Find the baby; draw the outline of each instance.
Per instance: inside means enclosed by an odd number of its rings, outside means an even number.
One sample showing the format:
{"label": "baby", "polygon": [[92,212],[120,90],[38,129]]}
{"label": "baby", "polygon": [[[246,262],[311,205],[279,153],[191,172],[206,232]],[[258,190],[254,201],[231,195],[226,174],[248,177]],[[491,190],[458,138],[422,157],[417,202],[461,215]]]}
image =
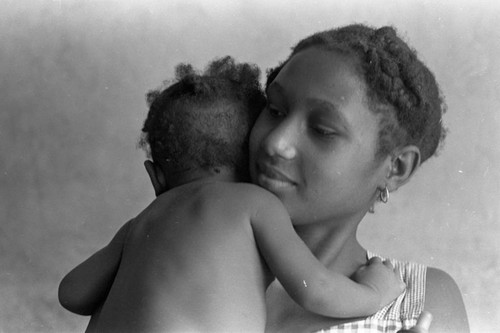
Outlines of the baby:
{"label": "baby", "polygon": [[265,102],[260,86],[258,68],[248,64],[236,64],[230,56],[211,62],[203,74],[197,74],[189,64],[176,67],[177,81],[162,91],[148,93],[149,112],[143,128],[141,144],[152,157],[145,165],[158,197],[136,217],[122,227],[109,244],[67,274],[60,284],[59,299],[64,308],[76,313],[93,316],[86,331],[146,332],[150,331],[185,332],[265,331],[265,290],[276,276],[295,301],[304,308],[324,316],[341,317],[365,316],[374,313],[399,295],[405,287],[389,263],[374,259],[355,274],[354,281],[338,273],[327,270],[313,255],[295,232],[286,210],[273,194],[248,182],[248,140],[251,128]]}

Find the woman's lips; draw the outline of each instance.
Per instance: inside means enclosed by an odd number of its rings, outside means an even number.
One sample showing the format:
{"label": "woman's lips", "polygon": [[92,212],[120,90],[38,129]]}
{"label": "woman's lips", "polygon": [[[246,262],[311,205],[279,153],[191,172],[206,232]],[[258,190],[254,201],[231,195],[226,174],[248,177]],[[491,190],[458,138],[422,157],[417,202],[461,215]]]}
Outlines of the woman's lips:
{"label": "woman's lips", "polygon": [[258,184],[271,191],[276,190],[281,190],[288,189],[292,187],[296,186],[296,183],[287,175],[276,168],[267,164],[258,164],[257,169],[257,180]]}

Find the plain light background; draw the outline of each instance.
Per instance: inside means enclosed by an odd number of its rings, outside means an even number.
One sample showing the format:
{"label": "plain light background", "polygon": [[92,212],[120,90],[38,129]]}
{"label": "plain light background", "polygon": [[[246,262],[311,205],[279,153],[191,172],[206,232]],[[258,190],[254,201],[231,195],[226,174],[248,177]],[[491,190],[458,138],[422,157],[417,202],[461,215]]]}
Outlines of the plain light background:
{"label": "plain light background", "polygon": [[388,204],[376,206],[376,214],[367,217],[361,227],[359,236],[366,247],[382,255],[416,261],[444,269],[455,278],[463,294],[473,332],[495,332],[500,323],[500,151],[499,147],[500,113],[500,5],[493,1],[313,1],[270,1],[112,1],[34,0],[0,1],[0,332],[83,332],[88,319],[71,314],[60,307],[57,300],[57,287],[60,280],[70,269],[108,242],[121,225],[140,211],[155,197],[142,165],[145,156],[136,146],[146,113],[145,93],[172,76],[174,66],[180,62],[189,62],[200,68],[216,56],[233,55],[237,60],[256,63],[264,69],[276,65],[288,55],[290,47],[300,39],[314,32],[349,23],[360,22],[376,25],[393,24],[416,49],[435,74],[447,99],[448,109],[445,120],[450,133],[440,156],[425,163],[412,182],[393,194]]}

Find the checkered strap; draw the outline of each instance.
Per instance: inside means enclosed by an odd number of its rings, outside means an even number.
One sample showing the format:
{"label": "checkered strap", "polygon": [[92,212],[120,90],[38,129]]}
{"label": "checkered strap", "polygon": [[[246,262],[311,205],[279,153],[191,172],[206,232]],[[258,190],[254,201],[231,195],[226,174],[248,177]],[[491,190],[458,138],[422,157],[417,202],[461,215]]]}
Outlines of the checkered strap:
{"label": "checkered strap", "polygon": [[[426,266],[410,262],[405,262],[389,259],[399,274],[401,278],[406,284],[406,289],[398,298],[375,314],[363,320],[338,325],[318,331],[318,333],[392,333],[402,329],[407,329],[415,325],[418,317],[423,310],[425,300]],[[369,251],[367,254],[368,259],[377,256]]]}

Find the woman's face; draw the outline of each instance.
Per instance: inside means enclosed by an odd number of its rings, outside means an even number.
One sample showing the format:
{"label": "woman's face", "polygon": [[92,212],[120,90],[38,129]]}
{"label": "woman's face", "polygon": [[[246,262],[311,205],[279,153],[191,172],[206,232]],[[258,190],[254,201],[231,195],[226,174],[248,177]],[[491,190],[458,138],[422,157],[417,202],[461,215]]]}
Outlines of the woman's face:
{"label": "woman's face", "polygon": [[353,218],[362,218],[378,193],[377,187],[383,187],[384,171],[383,164],[375,159],[378,128],[378,117],[368,109],[364,84],[355,73],[351,63],[343,56],[334,52],[311,48],[297,54],[285,65],[267,90],[268,104],[259,117],[252,131],[250,142],[250,170],[253,182],[276,194],[285,205],[295,225],[318,222],[349,221]]}

